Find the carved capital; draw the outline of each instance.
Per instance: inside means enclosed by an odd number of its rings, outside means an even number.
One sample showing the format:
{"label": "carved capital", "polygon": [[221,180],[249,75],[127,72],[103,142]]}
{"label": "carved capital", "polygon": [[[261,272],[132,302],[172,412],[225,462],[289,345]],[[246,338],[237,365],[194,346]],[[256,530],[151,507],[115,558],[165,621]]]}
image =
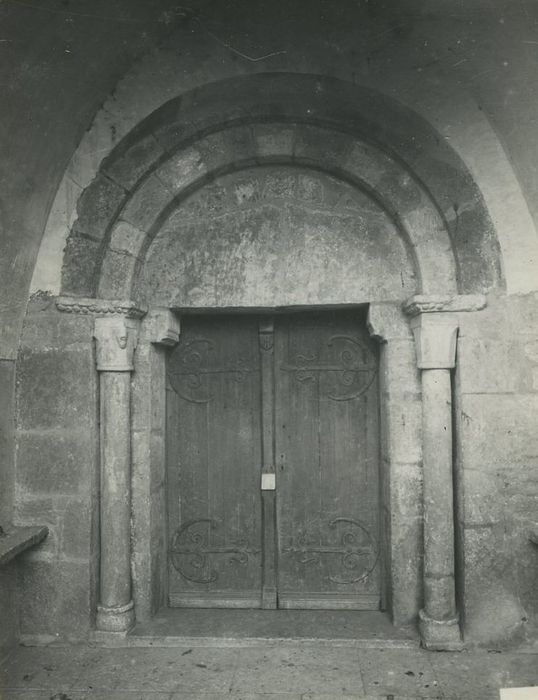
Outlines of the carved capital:
{"label": "carved capital", "polygon": [[62,312],[68,313],[99,316],[102,315],[114,317],[115,316],[123,316],[127,318],[138,319],[142,318],[146,313],[146,309],[140,307],[136,302],[129,300],[114,300],[91,298],[84,298],[63,296],[57,298],[56,303],[57,309]]}
{"label": "carved capital", "polygon": [[455,316],[443,313],[423,313],[412,319],[411,324],[415,340],[417,359],[417,365],[419,369],[450,369],[455,367],[456,345],[457,340],[458,322]]}
{"label": "carved capital", "polygon": [[135,347],[137,343],[138,329],[138,322],[121,316],[95,318],[94,336],[96,340],[96,362],[98,371],[109,371],[122,372],[134,370],[133,360]]}
{"label": "carved capital", "polygon": [[402,308],[407,315],[411,316],[415,316],[422,313],[445,312],[461,312],[476,311],[485,308],[487,302],[485,295],[479,294],[474,295],[440,295],[436,296],[432,295],[416,295],[404,303]]}
{"label": "carved capital", "polygon": [[144,323],[145,328],[144,335],[152,343],[172,347],[176,345],[179,341],[180,331],[180,319],[167,308],[154,308],[149,311]]}

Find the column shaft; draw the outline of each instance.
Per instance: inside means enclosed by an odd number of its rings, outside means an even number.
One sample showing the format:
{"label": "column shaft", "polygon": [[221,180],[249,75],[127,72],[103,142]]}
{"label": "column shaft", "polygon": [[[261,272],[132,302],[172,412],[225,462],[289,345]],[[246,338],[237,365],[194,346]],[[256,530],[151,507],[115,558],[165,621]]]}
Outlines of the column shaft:
{"label": "column shaft", "polygon": [[130,485],[131,458],[130,439],[130,373],[103,371],[100,378],[101,398],[101,494],[100,521],[101,559],[100,598],[101,605],[108,608],[125,607],[131,600],[130,547],[130,524],[131,508]]}
{"label": "column shaft", "polygon": [[134,607],[131,595],[131,432],[130,408],[131,374],[134,368],[133,357],[137,339],[137,327],[133,322],[123,317],[114,316],[96,319],[95,328],[97,369],[100,375],[100,454],[101,458],[100,483],[100,599],[97,612],[97,629],[111,632],[124,632],[132,627],[134,620]]}
{"label": "column shaft", "polygon": [[427,615],[436,620],[448,620],[456,617],[454,567],[454,524],[452,452],[451,378],[449,369],[424,369],[422,373],[423,417],[424,540],[424,608]]}
{"label": "column shaft", "polygon": [[411,322],[416,345],[418,367],[421,371],[422,399],[423,494],[424,538],[424,607],[419,614],[422,643],[426,648],[441,650],[462,648],[455,596],[454,496],[453,489],[451,379],[451,371],[455,366],[457,333],[458,325],[457,318],[450,314],[428,311],[418,314]]}

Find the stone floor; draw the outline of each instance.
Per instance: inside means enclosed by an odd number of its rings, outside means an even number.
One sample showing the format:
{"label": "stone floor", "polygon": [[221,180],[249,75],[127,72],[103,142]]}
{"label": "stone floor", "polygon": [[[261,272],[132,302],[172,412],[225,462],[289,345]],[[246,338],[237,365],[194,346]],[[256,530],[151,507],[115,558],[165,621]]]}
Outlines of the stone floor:
{"label": "stone floor", "polygon": [[0,700],[223,700],[407,700],[421,698],[446,698],[462,700],[498,700],[500,687],[538,686],[538,653],[490,653],[486,652],[436,653],[407,648],[359,648],[306,642],[300,644],[268,643],[250,647],[217,646],[167,647],[119,647],[77,646],[21,647],[1,665]]}

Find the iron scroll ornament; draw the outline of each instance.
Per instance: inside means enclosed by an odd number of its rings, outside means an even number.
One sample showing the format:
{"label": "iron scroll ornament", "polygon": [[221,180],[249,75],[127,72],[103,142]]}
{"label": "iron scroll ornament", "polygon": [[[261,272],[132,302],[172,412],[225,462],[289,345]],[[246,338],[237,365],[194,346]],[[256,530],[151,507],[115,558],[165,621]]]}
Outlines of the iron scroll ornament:
{"label": "iron scroll ornament", "polygon": [[210,390],[209,376],[225,374],[229,376],[236,382],[243,382],[248,375],[254,370],[247,365],[246,360],[242,357],[238,357],[228,365],[216,365],[211,362],[211,354],[214,349],[215,345],[211,340],[203,338],[198,338],[177,346],[170,359],[167,372],[170,383],[175,392],[183,399],[192,403],[209,403],[213,397]]}
{"label": "iron scroll ornament", "polygon": [[[299,563],[306,565],[320,563],[322,556],[339,557],[340,571],[338,575],[329,575],[329,580],[335,584],[348,585],[366,581],[375,569],[379,559],[379,548],[374,537],[364,524],[356,519],[341,517],[333,520],[328,523],[330,529],[335,529],[341,524],[346,524],[348,528],[341,534],[339,543],[315,545],[308,542],[308,537],[306,533],[301,534],[297,539],[296,543],[282,550],[283,553],[297,555]],[[353,526],[354,530],[348,526]]]}
{"label": "iron scroll ornament", "polygon": [[281,370],[294,374],[296,381],[303,383],[311,381],[321,382],[323,376],[329,387],[324,393],[328,398],[335,401],[349,401],[357,398],[367,391],[376,376],[377,366],[373,355],[370,350],[357,340],[351,337],[342,335],[333,335],[327,343],[330,357],[324,362],[313,354],[308,355],[300,353],[295,355],[293,362],[281,365]]}
{"label": "iron scroll ornament", "polygon": [[181,525],[173,535],[169,552],[172,565],[177,572],[184,578],[193,583],[208,584],[218,581],[218,573],[211,565],[211,557],[222,555],[228,556],[228,562],[246,566],[250,556],[259,554],[260,550],[249,547],[245,541],[238,541],[233,544],[219,546],[210,544],[210,533],[218,528],[219,523],[215,519],[203,518],[188,521]]}

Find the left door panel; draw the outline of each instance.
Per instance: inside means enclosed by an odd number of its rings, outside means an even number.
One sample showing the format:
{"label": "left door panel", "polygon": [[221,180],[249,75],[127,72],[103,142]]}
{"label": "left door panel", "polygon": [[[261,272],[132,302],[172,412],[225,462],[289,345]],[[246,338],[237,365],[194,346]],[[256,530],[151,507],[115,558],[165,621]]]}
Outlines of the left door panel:
{"label": "left door panel", "polygon": [[168,358],[167,377],[167,483],[169,518],[169,605],[185,607],[259,607],[261,602],[261,507],[260,490],[261,440],[261,389],[257,318],[247,317],[183,317],[180,342]]}

